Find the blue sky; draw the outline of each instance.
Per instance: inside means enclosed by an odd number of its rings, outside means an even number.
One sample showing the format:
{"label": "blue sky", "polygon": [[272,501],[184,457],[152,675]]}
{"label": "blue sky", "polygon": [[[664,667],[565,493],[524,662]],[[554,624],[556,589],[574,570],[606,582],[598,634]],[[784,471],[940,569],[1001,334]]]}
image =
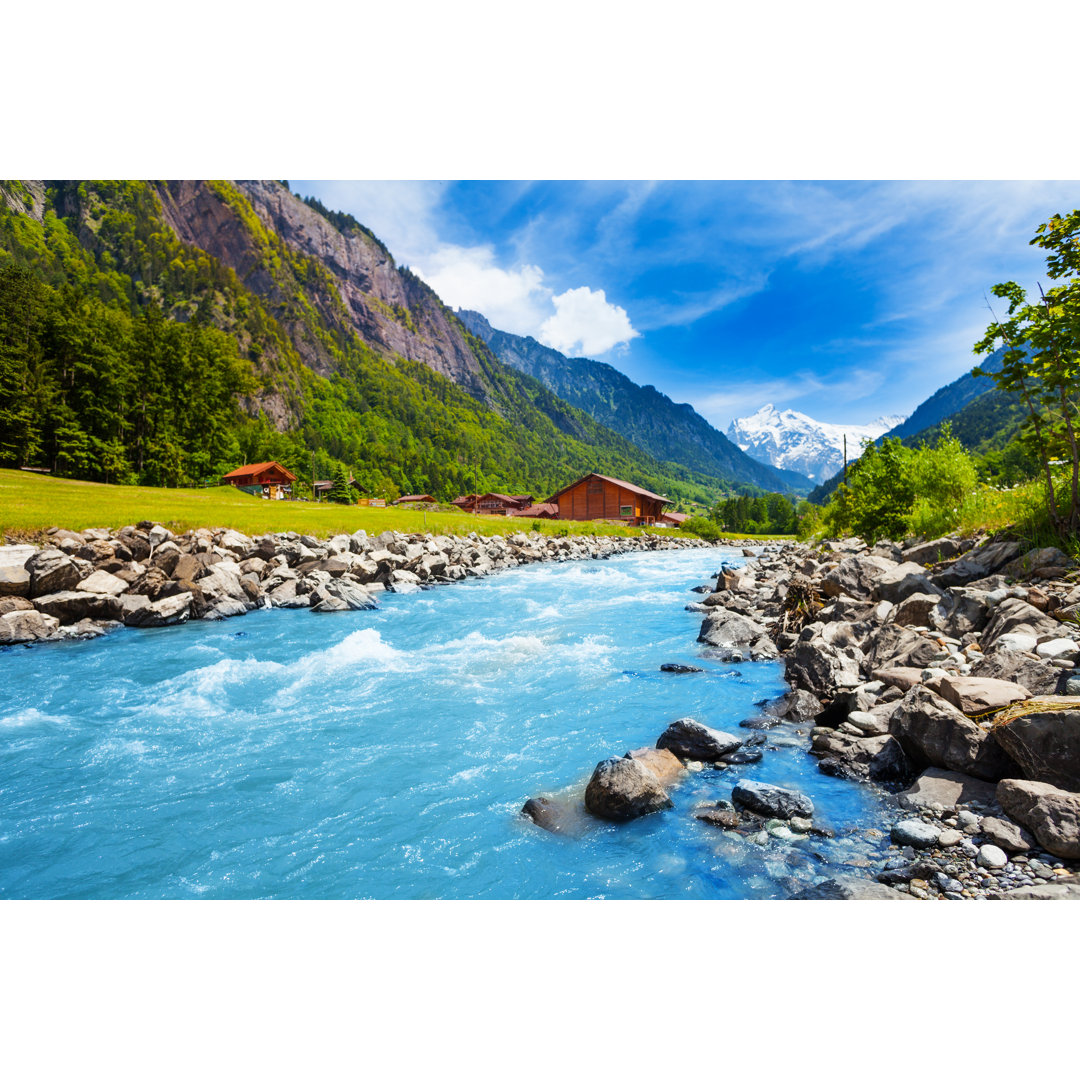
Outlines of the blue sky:
{"label": "blue sky", "polygon": [[978,362],[971,350],[990,319],[984,297],[995,282],[1014,279],[1029,287],[1045,277],[1043,254],[1028,244],[1039,222],[1080,205],[1080,182],[929,181],[925,182],[334,182],[290,181],[293,190],[317,196],[329,207],[350,212],[378,235],[399,260],[423,276],[449,305],[481,310],[497,328],[532,336],[569,354],[605,359],[639,383],[651,383],[677,401],[688,401],[719,428],[769,402],[835,423],[864,423],[884,413],[909,413],[919,402]]}

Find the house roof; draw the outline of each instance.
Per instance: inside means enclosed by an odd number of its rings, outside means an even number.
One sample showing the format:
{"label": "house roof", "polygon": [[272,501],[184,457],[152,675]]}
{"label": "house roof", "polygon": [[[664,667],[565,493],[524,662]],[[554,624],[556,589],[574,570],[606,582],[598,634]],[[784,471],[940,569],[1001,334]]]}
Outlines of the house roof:
{"label": "house roof", "polygon": [[671,511],[666,511],[660,516],[676,522],[680,524],[689,519],[690,515],[683,513]]}
{"label": "house roof", "polygon": [[559,511],[558,504],[550,502],[535,503],[530,507],[515,512],[513,516],[518,517],[538,517],[546,514],[557,515]]}
{"label": "house roof", "polygon": [[434,502],[436,501],[433,496],[426,494],[410,494],[408,495],[404,495],[396,500],[397,503],[408,502],[415,502],[419,501]]}
{"label": "house roof", "polygon": [[297,476],[276,461],[272,461],[243,466],[224,475],[222,479],[226,480],[233,479],[252,479],[270,469],[277,469],[292,481],[297,480]]}
{"label": "house roof", "polygon": [[555,501],[558,497],[586,480],[594,477],[611,483],[619,487],[632,492],[663,503],[671,501],[665,496],[655,493],[626,481],[596,473],[589,473],[561,489],[549,497],[549,502]]}

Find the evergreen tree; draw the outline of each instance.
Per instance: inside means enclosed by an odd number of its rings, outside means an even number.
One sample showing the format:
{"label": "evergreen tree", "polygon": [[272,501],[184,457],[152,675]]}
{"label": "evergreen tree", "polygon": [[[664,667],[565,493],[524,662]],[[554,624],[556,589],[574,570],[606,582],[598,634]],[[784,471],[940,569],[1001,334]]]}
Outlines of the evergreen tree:
{"label": "evergreen tree", "polygon": [[336,503],[349,504],[352,502],[351,492],[345,472],[344,468],[339,464],[335,469],[332,488],[328,496],[329,501]]}

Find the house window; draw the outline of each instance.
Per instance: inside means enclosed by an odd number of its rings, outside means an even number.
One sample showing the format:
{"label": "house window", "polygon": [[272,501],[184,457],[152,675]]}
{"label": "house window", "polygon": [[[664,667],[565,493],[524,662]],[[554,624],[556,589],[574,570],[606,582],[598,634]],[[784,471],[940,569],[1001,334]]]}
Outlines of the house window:
{"label": "house window", "polygon": [[634,509],[632,505],[628,506],[620,506],[620,516],[625,517],[632,517]]}

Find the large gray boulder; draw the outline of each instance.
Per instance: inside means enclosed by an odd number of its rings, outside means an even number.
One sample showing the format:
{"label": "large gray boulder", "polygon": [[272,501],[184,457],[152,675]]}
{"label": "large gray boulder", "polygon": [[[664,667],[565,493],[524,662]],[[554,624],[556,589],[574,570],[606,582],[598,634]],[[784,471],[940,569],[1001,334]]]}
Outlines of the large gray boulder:
{"label": "large gray boulder", "polygon": [[0,645],[10,645],[26,643],[50,637],[58,630],[60,623],[57,618],[34,610],[16,609],[0,615]]}
{"label": "large gray boulder", "polygon": [[1062,572],[1074,566],[1073,560],[1056,546],[1031,550],[1001,567],[999,572],[1004,576],[1014,578],[1035,578],[1059,576],[1059,573],[1047,572],[1052,571]]}
{"label": "large gray boulder", "polygon": [[793,817],[811,818],[814,811],[813,801],[806,796],[796,791],[760,782],[744,779],[737,783],[732,792],[732,802],[738,807],[742,807],[762,816],[787,820]]}
{"label": "large gray boulder", "polygon": [[670,808],[673,804],[665,789],[653,772],[637,760],[624,757],[608,759],[597,764],[585,792],[585,807],[592,815],[613,821],[626,821],[651,813]]}
{"label": "large gray boulder", "polygon": [[842,649],[820,640],[800,641],[785,655],[785,666],[787,679],[794,688],[808,691],[816,696],[831,698],[841,691],[852,689],[864,682],[860,671],[861,651],[851,646]]}
{"label": "large gray boulder", "polygon": [[118,596],[129,589],[129,583],[103,570],[96,570],[75,585],[75,591],[79,591]]}
{"label": "large gray boulder", "polygon": [[32,601],[36,609],[57,619],[62,624],[77,622],[85,618],[97,620],[113,621],[122,619],[123,613],[118,597],[110,595],[70,590],[36,597]]}
{"label": "large gray boulder", "polygon": [[678,758],[685,760],[718,761],[721,757],[738,749],[744,740],[730,734],[711,728],[691,719],[687,718],[675,721],[664,731],[657,741],[656,746],[657,750],[668,750]]}
{"label": "large gray boulder", "polygon": [[929,612],[930,625],[952,637],[961,638],[967,633],[980,632],[984,629],[991,616],[992,610],[987,600],[988,593],[978,588],[960,587],[952,587]]}
{"label": "large gray boulder", "polygon": [[873,672],[880,669],[904,667],[923,668],[931,665],[944,651],[934,640],[907,627],[894,624],[887,624],[875,631],[864,648],[867,670]]}
{"label": "large gray boulder", "polygon": [[876,600],[886,600],[896,604],[916,593],[940,595],[942,590],[931,582],[922,565],[912,562],[906,562],[894,567],[877,579],[873,595]]}
{"label": "large gray boulder", "polygon": [[338,578],[334,578],[317,587],[311,594],[310,607],[311,612],[321,613],[352,610],[367,610],[377,608],[377,603],[371,594],[363,586]]}
{"label": "large gray boulder", "polygon": [[1017,762],[1024,779],[1050,784],[1071,791],[1080,791],[1080,708],[1056,709],[1051,707],[1055,702],[1048,701],[1046,711],[1028,711],[994,726],[992,735],[1013,761]]}
{"label": "large gray boulder", "polygon": [[890,735],[886,734],[865,738],[843,739],[832,736],[824,745],[826,752],[819,762],[819,769],[828,775],[857,780],[868,780],[878,783],[892,783],[906,781],[915,771],[897,739]]}
{"label": "large gray boulder", "polygon": [[140,627],[159,627],[187,621],[191,614],[192,593],[185,592],[176,595],[165,597],[137,610],[125,612],[124,620],[126,625]]}
{"label": "large gray boulder", "polygon": [[826,596],[835,597],[844,595],[857,599],[869,599],[873,595],[875,583],[885,574],[895,569],[895,563],[889,559],[873,555],[854,555],[844,559],[822,579],[822,591]]}
{"label": "large gray boulder", "polygon": [[12,565],[0,565],[0,596],[16,596],[27,597],[30,593],[31,574],[22,566]]}
{"label": "large gray boulder", "polygon": [[916,898],[888,886],[869,879],[844,877],[830,879],[806,888],[791,897],[795,900],[912,900]]}
{"label": "large gray boulder", "polygon": [[923,686],[914,686],[897,705],[890,718],[890,731],[899,741],[905,752],[917,767],[930,765],[967,774],[984,780],[995,781],[1008,776],[1016,767],[989,733],[939,696]]}
{"label": "large gray boulder", "polygon": [[928,627],[932,625],[932,615],[938,608],[942,598],[938,593],[924,593],[919,592],[911,594],[896,606],[892,614],[892,620],[896,625]]}
{"label": "large gray boulder", "polygon": [[1041,696],[1054,694],[1061,680],[1061,671],[1048,662],[1037,660],[1015,651],[998,650],[974,664],[971,671],[971,677],[984,678],[1014,682],[1026,690],[1032,695]]}
{"label": "large gray boulder", "polygon": [[1058,635],[1061,631],[1061,624],[1022,599],[1010,597],[1001,601],[996,607],[984,630],[980,644],[984,651],[989,652],[995,643],[1005,634],[1025,634],[1037,638],[1046,635]]}
{"label": "large gray boulder", "polygon": [[934,582],[942,587],[966,585],[970,582],[984,578],[996,572],[1019,554],[1019,544],[1012,541],[1002,541],[989,543],[975,549],[933,577]]}
{"label": "large gray boulder", "polygon": [[710,613],[703,621],[698,637],[698,641],[718,648],[736,648],[749,645],[767,633],[766,628],[754,620],[724,608],[718,608]]}
{"label": "large gray boulder", "polygon": [[904,550],[903,554],[904,560],[922,565],[934,564],[945,560],[957,558],[964,550],[964,542],[952,537],[942,537],[936,540],[920,543]]}
{"label": "large gray boulder", "polygon": [[1029,830],[1047,851],[1062,858],[1080,859],[1080,794],[1061,790],[1053,785],[1026,780],[1004,779],[997,786],[997,797],[1001,806],[1009,817]]}
{"label": "large gray boulder", "polygon": [[73,590],[89,571],[89,566],[84,563],[79,563],[56,548],[47,548],[28,559],[25,569],[31,574],[30,596],[34,597]]}

